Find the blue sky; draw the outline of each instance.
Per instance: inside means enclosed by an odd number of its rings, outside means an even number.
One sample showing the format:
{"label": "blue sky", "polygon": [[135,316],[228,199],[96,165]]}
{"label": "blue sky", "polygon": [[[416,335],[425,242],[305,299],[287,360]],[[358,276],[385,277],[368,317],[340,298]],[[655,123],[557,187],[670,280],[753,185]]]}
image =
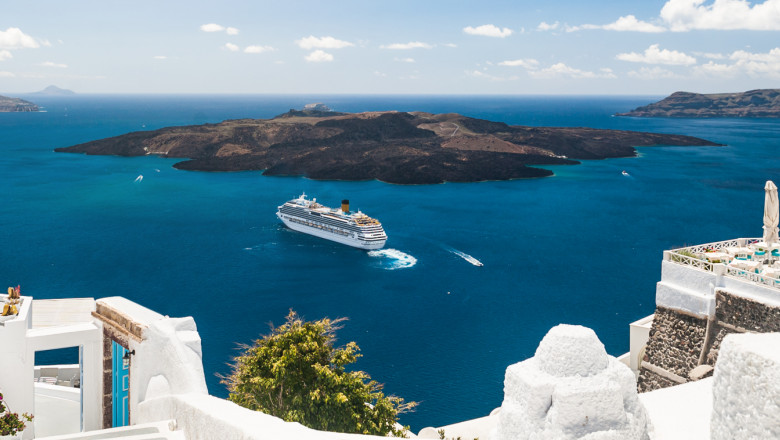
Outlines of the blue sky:
{"label": "blue sky", "polygon": [[612,0],[531,2],[522,0],[442,1],[407,0],[254,1],[32,1],[5,2],[0,15],[0,94],[34,92],[52,84],[81,93],[258,93],[455,94],[642,94],[665,95],[678,90],[709,93],[780,87],[780,0],[676,0],[658,1]]}

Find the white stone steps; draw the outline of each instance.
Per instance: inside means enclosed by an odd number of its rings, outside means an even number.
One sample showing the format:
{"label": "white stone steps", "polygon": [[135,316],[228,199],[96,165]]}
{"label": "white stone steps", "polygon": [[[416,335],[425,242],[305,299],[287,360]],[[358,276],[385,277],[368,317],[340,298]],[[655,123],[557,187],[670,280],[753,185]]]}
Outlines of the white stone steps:
{"label": "white stone steps", "polygon": [[63,435],[44,437],[36,437],[36,440],[97,440],[110,439],[137,440],[186,440],[183,431],[177,430],[177,425],[175,420],[163,421],[122,427],[99,430]]}

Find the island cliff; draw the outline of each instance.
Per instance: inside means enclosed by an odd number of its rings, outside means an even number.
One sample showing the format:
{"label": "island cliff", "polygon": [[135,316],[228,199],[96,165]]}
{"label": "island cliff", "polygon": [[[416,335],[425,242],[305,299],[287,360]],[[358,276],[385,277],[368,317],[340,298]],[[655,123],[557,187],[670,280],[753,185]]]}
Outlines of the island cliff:
{"label": "island cliff", "polygon": [[4,96],[0,96],[0,112],[35,112],[39,111],[38,106],[34,103],[17,98],[13,98]]}
{"label": "island cliff", "polygon": [[391,183],[410,184],[496,180],[550,176],[553,172],[530,165],[576,164],[575,159],[598,159],[635,156],[634,146],[669,145],[692,146],[713,146],[718,144],[705,140],[687,136],[585,128],[527,127],[471,118],[456,114],[434,114],[419,112],[370,112],[349,114],[311,110],[292,111],[266,120],[241,119],[197,126],[173,127],[144,132],[137,132],[54,150],[60,152],[75,152],[98,155],[138,156],[147,155],[190,159],[173,165],[178,169],[208,171],[263,170],[264,175],[294,175],[323,180],[379,180]]}
{"label": "island cliff", "polygon": [[637,108],[626,113],[618,113],[617,116],[658,117],[711,118],[717,117],[744,118],[780,118],[780,89],[763,89],[761,90],[753,90],[742,93],[702,94],[683,92],[676,92],[661,101]]}

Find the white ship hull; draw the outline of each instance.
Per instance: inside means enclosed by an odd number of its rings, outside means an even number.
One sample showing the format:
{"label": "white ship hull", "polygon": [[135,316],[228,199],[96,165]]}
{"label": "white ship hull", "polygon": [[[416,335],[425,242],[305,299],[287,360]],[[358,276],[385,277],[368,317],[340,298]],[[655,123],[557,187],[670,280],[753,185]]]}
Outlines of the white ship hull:
{"label": "white ship hull", "polygon": [[377,240],[367,241],[352,237],[339,235],[317,228],[293,222],[288,220],[284,216],[277,214],[277,215],[284,224],[291,229],[321,238],[344,244],[349,246],[366,250],[374,250],[381,249],[385,244],[387,240]]}

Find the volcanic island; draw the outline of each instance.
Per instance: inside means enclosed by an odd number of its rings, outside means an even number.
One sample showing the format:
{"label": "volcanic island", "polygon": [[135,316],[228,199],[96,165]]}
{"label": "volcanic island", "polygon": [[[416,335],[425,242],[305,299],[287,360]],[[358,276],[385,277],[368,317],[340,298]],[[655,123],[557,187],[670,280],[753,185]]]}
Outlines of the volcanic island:
{"label": "volcanic island", "polygon": [[588,160],[636,156],[637,146],[717,146],[721,144],[690,136],[588,128],[510,126],[504,123],[473,118],[454,113],[440,114],[394,111],[351,113],[315,110],[291,110],[271,119],[241,119],[212,124],[173,127],[131,133],[57,149],[54,151],[100,155],[139,156],[150,155],[188,159],[174,164],[177,169],[204,171],[235,171],[258,170],[269,176],[302,176],[318,180],[376,180],[397,184],[428,184],[448,182],[470,182],[552,176],[552,171],[533,165],[579,164],[578,160]]}

